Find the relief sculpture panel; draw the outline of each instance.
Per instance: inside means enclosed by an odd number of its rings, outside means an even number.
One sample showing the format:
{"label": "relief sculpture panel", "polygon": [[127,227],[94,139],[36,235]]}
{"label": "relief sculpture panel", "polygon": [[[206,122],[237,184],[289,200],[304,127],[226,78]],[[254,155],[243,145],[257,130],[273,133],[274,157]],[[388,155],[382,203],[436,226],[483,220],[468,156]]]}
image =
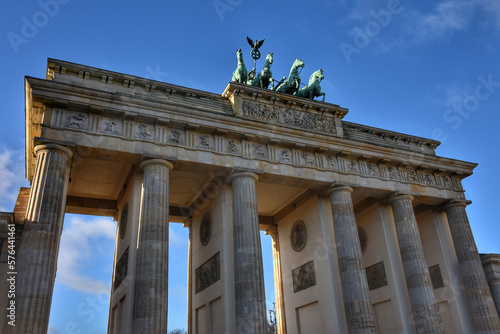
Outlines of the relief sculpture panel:
{"label": "relief sculpture panel", "polygon": [[218,252],[212,257],[195,270],[195,289],[196,293],[200,292],[207,288],[219,280],[220,280],[220,253]]}
{"label": "relief sculpture panel", "polygon": [[242,101],[242,111],[244,116],[255,119],[273,123],[277,123],[290,126],[332,134],[337,134],[334,118],[312,113],[288,109],[283,107],[271,106],[245,100]]}

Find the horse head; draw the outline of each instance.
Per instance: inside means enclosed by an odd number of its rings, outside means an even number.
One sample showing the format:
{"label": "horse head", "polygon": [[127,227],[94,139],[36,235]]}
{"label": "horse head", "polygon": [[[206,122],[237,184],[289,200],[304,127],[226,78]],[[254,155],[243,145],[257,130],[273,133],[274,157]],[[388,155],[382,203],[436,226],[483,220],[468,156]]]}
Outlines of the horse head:
{"label": "horse head", "polygon": [[266,56],[264,68],[267,65],[271,65],[273,62],[273,53],[267,53],[269,54]]}
{"label": "horse head", "polygon": [[324,79],[324,76],[323,71],[324,70],[320,69],[316,71],[311,75],[309,82],[309,85],[313,84],[316,81],[320,81]]}
{"label": "horse head", "polygon": [[297,58],[296,59],[293,64],[292,67],[293,68],[303,68],[305,65],[301,59]]}
{"label": "horse head", "polygon": [[242,53],[241,49],[238,49],[236,53],[238,59],[242,59]]}

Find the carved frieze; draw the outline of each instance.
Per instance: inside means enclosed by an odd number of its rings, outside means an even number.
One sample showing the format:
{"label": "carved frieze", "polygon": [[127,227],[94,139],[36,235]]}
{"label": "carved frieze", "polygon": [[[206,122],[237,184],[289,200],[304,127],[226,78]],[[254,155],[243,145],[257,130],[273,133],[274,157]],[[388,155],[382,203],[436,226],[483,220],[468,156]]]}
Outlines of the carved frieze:
{"label": "carved frieze", "polygon": [[399,180],[400,178],[399,172],[397,168],[398,167],[392,166],[388,166],[387,168],[388,178],[390,179],[394,179]]}
{"label": "carved frieze", "polygon": [[119,134],[120,132],[118,128],[118,124],[113,121],[108,121],[103,123],[103,128],[102,130],[104,133]]}
{"label": "carved frieze", "polygon": [[380,172],[379,167],[377,164],[373,163],[368,163],[368,175],[371,176],[380,176]]}
{"label": "carved frieze", "polygon": [[171,130],[168,135],[168,143],[178,145],[182,145],[184,144],[183,137],[183,133],[179,130],[174,130],[176,129],[172,130]]}
{"label": "carved frieze", "polygon": [[314,155],[310,153],[306,152],[302,152],[301,155],[301,164],[307,166],[314,166],[315,164],[315,162]]}
{"label": "carved frieze", "polygon": [[197,139],[197,147],[205,149],[212,149],[213,147],[213,140],[212,136],[205,134],[199,134]]}
{"label": "carved frieze", "polygon": [[258,103],[251,102],[249,101],[243,100],[242,106],[243,110],[243,115],[254,119],[261,120],[269,122],[278,122],[279,118],[279,112],[278,108]]}
{"label": "carved frieze", "polygon": [[243,116],[258,120],[290,126],[310,130],[322,132],[329,134],[336,134],[337,132],[334,118],[308,112],[283,108],[285,107],[272,106],[250,101],[243,100],[242,105]]}
{"label": "carved frieze", "polygon": [[237,140],[233,139],[229,139],[227,142],[226,148],[226,152],[228,153],[239,154],[241,153],[240,144]]}
{"label": "carved frieze", "polygon": [[136,128],[136,138],[141,139],[149,140],[153,140],[154,138],[154,130],[153,126],[146,124],[139,124]]}
{"label": "carved frieze", "polygon": [[[242,156],[255,159],[312,168],[317,168],[392,181],[413,183],[427,186],[451,189],[462,191],[460,178],[441,172],[434,172],[422,168],[417,171],[407,163],[403,165],[390,165],[383,161],[374,161],[365,156],[355,158],[343,151],[336,155],[318,149],[310,150],[301,143],[297,143],[293,146],[280,144],[279,140],[273,139],[264,144],[260,137],[258,141],[254,135],[245,134],[240,138],[235,138],[234,134],[228,135],[227,131],[220,130],[214,134],[199,132],[199,125],[188,124],[185,129],[179,128],[171,128],[137,121],[134,117],[125,115],[125,118],[97,115],[74,111],[69,111],[62,108],[54,108],[51,120],[51,125],[98,134],[121,137],[128,140],[144,140],[153,142],[159,145],[166,145],[183,146],[213,151],[217,153]],[[244,116],[260,120],[323,131],[330,120],[332,128],[328,131],[334,131],[335,121],[333,117],[325,117],[329,120],[325,123],[320,121],[319,115],[300,111],[243,100],[243,106]]]}
{"label": "carved frieze", "polygon": [[308,262],[297,268],[292,270],[294,293],[304,290],[308,288],[316,285],[316,282],[314,264],[313,259],[312,261]]}
{"label": "carved frieze", "polygon": [[365,269],[369,288],[370,291],[373,290],[383,287],[388,285],[386,273],[384,263],[380,262],[378,263],[368,267]]}
{"label": "carved frieze", "polygon": [[195,270],[195,290],[197,294],[207,288],[216,282],[220,280],[221,276],[220,275],[220,253],[218,252],[208,260]]}
{"label": "carved frieze", "polygon": [[81,130],[86,130],[88,127],[88,115],[81,113],[77,113],[79,114],[71,114],[67,116],[66,124],[65,125],[66,127]]}
{"label": "carved frieze", "polygon": [[338,168],[338,162],[337,157],[330,156],[326,156],[326,166],[328,169],[332,169],[337,170]]}
{"label": "carved frieze", "polygon": [[286,163],[290,163],[291,161],[291,151],[287,149],[280,149],[278,155],[278,161],[281,162]]}
{"label": "carved frieze", "polygon": [[444,284],[442,276],[439,265],[438,264],[430,267],[429,266],[429,271],[431,279],[432,284],[434,289],[438,289],[439,288],[444,287]]}
{"label": "carved frieze", "polygon": [[252,147],[252,155],[254,158],[261,159],[267,159],[268,155],[267,148],[267,146],[263,144],[253,144]]}
{"label": "carved frieze", "polygon": [[116,265],[115,272],[114,282],[113,285],[113,289],[116,290],[120,285],[123,281],[127,275],[128,269],[128,256],[129,248],[127,248]]}

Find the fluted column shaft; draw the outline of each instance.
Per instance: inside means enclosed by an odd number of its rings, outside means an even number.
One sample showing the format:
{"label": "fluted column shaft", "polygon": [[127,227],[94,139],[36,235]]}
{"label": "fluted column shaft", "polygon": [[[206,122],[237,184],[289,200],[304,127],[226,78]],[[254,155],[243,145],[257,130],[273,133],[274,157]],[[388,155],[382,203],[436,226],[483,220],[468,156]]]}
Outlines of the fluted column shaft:
{"label": "fluted column shaft", "polygon": [[492,295],[497,311],[497,312],[500,316],[500,280],[496,280],[492,282],[490,282],[490,287]]}
{"label": "fluted column shaft", "polygon": [[72,157],[72,151],[62,146],[49,144],[36,146],[34,150],[36,155],[36,167],[32,183],[23,233],[17,257],[16,304],[17,308],[15,328],[6,324],[5,333],[47,333],[48,325],[57,264],[58,254],[64,217],[67,192],[69,162]]}
{"label": "fluted column shaft", "polygon": [[184,227],[189,228],[188,251],[188,260],[187,295],[187,334],[193,334],[192,319],[192,306],[193,308],[192,299],[193,289],[192,280],[193,276],[192,259],[193,238],[192,223],[191,219],[190,219],[184,223]]}
{"label": "fluted column shaft", "polygon": [[443,333],[441,322],[430,276],[427,264],[425,258],[422,244],[412,204],[413,198],[411,195],[395,195],[388,200],[392,206],[398,240],[405,276],[411,306],[414,325],[417,333]]}
{"label": "fluted column shaft", "polygon": [[273,227],[265,232],[272,237],[273,243],[273,258],[274,280],[275,295],[276,309],[276,318],[277,334],[287,334],[286,325],[285,310],[283,289],[281,264],[279,239],[278,230],[276,227]]}
{"label": "fluted column shaft", "polygon": [[233,219],[234,261],[235,293],[236,327],[237,334],[263,334],[267,332],[266,328],[267,324],[266,313],[262,257],[258,216],[255,184],[257,180],[257,175],[245,172],[232,174],[230,178],[232,185]]}
{"label": "fluted column shaft", "polygon": [[477,333],[500,333],[500,322],[491,293],[478,252],[473,236],[465,209],[467,204],[464,202],[454,202],[445,207],[445,211],[447,215],[450,228],[463,282],[466,287],[465,289],[474,321],[474,325]]}
{"label": "fluted column shaft", "polygon": [[333,221],[339,268],[345,312],[349,333],[377,333],[374,311],[369,298],[369,291],[358,232],[354,212],[351,195],[353,188],[345,186],[333,187],[329,192],[333,216]]}
{"label": "fluted column shaft", "polygon": [[135,274],[134,302],[133,311],[133,334],[155,334],[167,332],[168,292],[168,261],[169,227],[168,223],[169,215],[169,172],[173,167],[170,162],[159,159],[150,159],[140,164],[143,171],[143,189],[139,237]]}

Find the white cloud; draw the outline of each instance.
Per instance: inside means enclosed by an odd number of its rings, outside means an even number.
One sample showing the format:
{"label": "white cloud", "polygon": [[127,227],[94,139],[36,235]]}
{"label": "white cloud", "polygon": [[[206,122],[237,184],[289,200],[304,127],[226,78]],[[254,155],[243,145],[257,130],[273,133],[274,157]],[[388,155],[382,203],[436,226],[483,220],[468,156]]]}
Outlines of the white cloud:
{"label": "white cloud", "polygon": [[420,40],[425,41],[448,36],[453,33],[467,28],[473,15],[476,4],[474,1],[462,0],[464,1],[448,0],[437,4],[434,11],[430,13],[418,15],[417,22],[415,26],[415,33]]}
{"label": "white cloud", "polygon": [[102,250],[95,241],[114,243],[116,230],[116,225],[109,219],[100,217],[84,219],[76,216],[65,220],[58,261],[57,278],[59,282],[84,293],[98,294],[104,291],[109,292],[111,282],[92,278],[86,274],[100,258],[104,254],[99,254]]}
{"label": "white cloud", "polygon": [[[485,29],[485,31],[493,29],[500,30],[500,1],[496,0],[445,0],[436,2],[431,8],[424,9],[417,3],[412,4],[407,1],[399,1],[400,11],[391,15],[387,20],[388,24],[380,27],[380,32],[370,37],[371,46],[376,53],[385,53],[396,49],[403,50],[409,47],[420,45],[434,41],[445,41],[460,32],[475,28]],[[364,1],[358,0],[349,3],[349,14],[339,21],[340,25],[348,26],[351,30],[350,35],[355,36],[359,28],[368,35],[366,28],[370,23],[372,27],[377,23],[373,13],[387,12],[383,16],[387,17],[388,1]]]}
{"label": "white cloud", "polygon": [[496,0],[478,0],[477,2],[483,12],[485,13],[488,20],[486,23],[494,25],[497,30],[500,30],[500,1]]}
{"label": "white cloud", "polygon": [[4,145],[0,145],[0,211],[12,212],[16,201],[20,186],[30,186],[24,177],[24,151],[14,150]]}

